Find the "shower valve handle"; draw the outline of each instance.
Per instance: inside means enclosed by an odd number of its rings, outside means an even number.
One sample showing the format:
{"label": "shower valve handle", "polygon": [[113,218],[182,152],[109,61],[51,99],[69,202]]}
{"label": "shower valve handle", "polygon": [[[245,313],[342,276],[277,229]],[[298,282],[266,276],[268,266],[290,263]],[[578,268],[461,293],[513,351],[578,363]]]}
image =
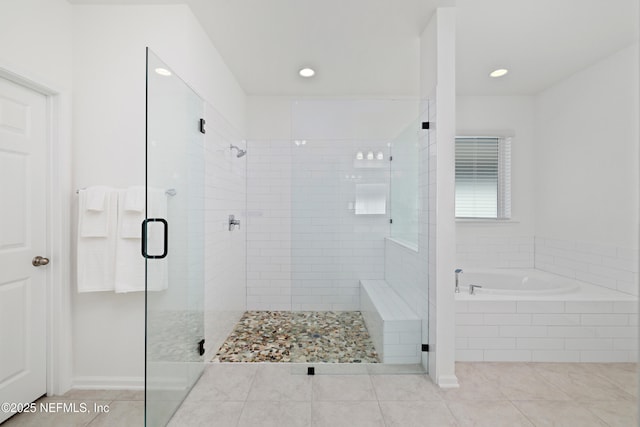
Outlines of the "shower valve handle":
{"label": "shower valve handle", "polygon": [[229,228],[229,231],[233,231],[234,230],[236,226],[240,227],[240,220],[237,219],[236,220],[234,215],[229,215],[229,220],[228,224]]}

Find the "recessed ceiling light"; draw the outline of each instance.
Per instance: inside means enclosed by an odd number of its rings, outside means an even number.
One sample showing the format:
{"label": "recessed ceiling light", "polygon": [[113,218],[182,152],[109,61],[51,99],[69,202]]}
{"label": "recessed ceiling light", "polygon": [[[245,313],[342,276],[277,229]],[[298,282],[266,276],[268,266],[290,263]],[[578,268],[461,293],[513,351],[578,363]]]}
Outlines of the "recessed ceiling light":
{"label": "recessed ceiling light", "polygon": [[508,69],[496,69],[489,74],[490,76],[495,78],[504,76],[505,75],[509,72]]}
{"label": "recessed ceiling light", "polygon": [[164,68],[155,68],[155,72],[160,75],[163,76],[171,76],[172,74],[170,71]]}
{"label": "recessed ceiling light", "polygon": [[311,68],[306,67],[299,70],[299,76],[307,78],[312,77],[315,75],[315,71]]}

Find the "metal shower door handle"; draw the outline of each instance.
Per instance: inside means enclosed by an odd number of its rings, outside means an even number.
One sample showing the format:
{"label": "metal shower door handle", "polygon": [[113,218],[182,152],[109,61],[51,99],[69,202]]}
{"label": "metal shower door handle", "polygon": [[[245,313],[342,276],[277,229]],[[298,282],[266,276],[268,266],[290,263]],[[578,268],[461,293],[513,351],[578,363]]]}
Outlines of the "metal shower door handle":
{"label": "metal shower door handle", "polygon": [[[168,252],[168,224],[166,220],[162,218],[148,218],[142,221],[142,227],[141,250],[142,254],[144,258],[151,259],[161,259],[166,257]],[[163,252],[158,255],[152,255],[148,254],[147,247],[147,240],[148,234],[147,227],[149,222],[159,222],[163,224],[163,229],[164,233],[163,240]]]}

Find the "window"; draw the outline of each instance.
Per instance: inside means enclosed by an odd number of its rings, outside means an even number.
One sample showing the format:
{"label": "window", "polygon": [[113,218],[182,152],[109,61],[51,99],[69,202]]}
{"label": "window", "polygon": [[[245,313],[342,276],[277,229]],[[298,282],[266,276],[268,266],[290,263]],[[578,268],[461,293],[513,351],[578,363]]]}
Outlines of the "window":
{"label": "window", "polygon": [[462,137],[458,136],[455,142],[455,214],[457,218],[509,219],[511,217],[510,168],[511,157],[510,148],[511,138],[505,138],[493,136]]}

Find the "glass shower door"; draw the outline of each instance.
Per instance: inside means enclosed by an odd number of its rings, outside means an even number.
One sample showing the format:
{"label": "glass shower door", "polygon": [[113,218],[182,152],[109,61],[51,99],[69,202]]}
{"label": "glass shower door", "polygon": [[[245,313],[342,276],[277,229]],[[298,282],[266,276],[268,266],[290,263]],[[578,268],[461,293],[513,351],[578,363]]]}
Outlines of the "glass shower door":
{"label": "glass shower door", "polygon": [[390,229],[391,238],[418,252],[419,236],[419,222],[421,197],[418,189],[420,182],[419,172],[420,168],[420,137],[427,133],[421,129],[421,120],[415,119],[391,142],[391,154],[393,159],[390,163],[391,167],[390,192],[390,209],[393,220]]}
{"label": "glass shower door", "polygon": [[194,92],[165,64],[147,48],[146,173],[145,199],[146,203],[146,218],[142,226],[142,253],[146,260],[146,349],[145,382],[145,425],[154,427],[166,425],[204,370],[204,335],[204,169],[203,100]]}
{"label": "glass shower door", "polygon": [[[419,136],[422,131],[416,116],[419,108],[416,100],[364,100],[296,100],[292,106],[292,137],[290,148],[290,190],[291,308],[305,320],[297,323],[296,340],[291,352],[293,374],[403,374],[424,373],[422,343],[426,343],[428,305],[426,241],[418,250],[418,228],[420,215],[427,212],[419,210]],[[391,243],[398,229],[402,229],[406,240],[412,239],[412,245]],[[381,306],[386,318],[378,313]]]}

